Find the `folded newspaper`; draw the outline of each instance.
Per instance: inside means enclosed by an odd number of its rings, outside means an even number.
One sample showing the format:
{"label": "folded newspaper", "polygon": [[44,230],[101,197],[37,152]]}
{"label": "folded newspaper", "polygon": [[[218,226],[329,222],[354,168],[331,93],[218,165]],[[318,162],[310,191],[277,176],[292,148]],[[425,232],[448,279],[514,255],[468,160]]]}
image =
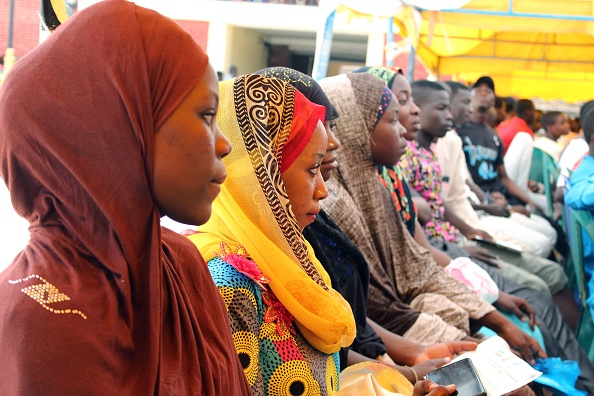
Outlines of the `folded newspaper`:
{"label": "folded newspaper", "polygon": [[464,358],[471,358],[480,379],[489,396],[500,396],[515,390],[531,382],[542,374],[542,372],[535,370],[526,362],[514,354],[505,340],[498,336],[494,336],[479,344],[476,350],[464,353],[453,359],[451,363]]}

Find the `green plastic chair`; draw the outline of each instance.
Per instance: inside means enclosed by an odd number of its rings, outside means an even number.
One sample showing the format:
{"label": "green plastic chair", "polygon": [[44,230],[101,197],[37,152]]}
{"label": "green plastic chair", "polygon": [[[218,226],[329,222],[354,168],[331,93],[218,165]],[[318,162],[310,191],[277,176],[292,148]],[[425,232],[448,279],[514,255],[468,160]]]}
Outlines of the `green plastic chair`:
{"label": "green plastic chair", "polygon": [[560,174],[560,170],[551,156],[538,148],[533,148],[533,153],[529,178],[532,180],[542,183],[544,186],[545,193],[547,200],[547,209],[549,214],[553,215],[553,189]]}
{"label": "green plastic chair", "polygon": [[573,270],[573,274],[579,293],[579,297],[582,309],[578,326],[576,332],[576,338],[588,356],[590,360],[594,362],[594,322],[589,308],[586,302],[589,294],[584,271],[583,232],[594,242],[594,224],[591,211],[570,209],[570,243],[572,256]]}
{"label": "green plastic chair", "polygon": [[529,175],[529,179],[537,182],[544,183],[543,170],[542,161],[542,157],[543,151],[537,148],[533,148],[531,167]]}

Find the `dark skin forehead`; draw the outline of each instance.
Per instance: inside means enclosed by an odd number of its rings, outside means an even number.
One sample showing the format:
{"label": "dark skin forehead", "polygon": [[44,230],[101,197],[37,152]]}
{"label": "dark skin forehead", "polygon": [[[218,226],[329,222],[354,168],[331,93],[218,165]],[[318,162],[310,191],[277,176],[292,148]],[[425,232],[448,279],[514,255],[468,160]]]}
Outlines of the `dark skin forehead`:
{"label": "dark skin forehead", "polygon": [[416,104],[420,107],[425,106],[428,101],[434,101],[436,97],[443,98],[443,97],[447,98],[447,102],[449,106],[449,94],[445,89],[441,90],[425,87],[413,87],[413,96]]}

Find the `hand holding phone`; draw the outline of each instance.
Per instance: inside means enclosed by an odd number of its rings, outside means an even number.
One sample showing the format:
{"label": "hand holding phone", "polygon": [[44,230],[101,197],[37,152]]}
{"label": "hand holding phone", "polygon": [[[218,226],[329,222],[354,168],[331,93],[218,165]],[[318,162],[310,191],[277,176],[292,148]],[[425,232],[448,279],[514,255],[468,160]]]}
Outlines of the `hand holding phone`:
{"label": "hand holding phone", "polygon": [[415,384],[412,396],[445,396],[458,395],[455,385],[448,385],[446,386],[437,384],[431,380],[425,379],[426,380],[419,381]]}
{"label": "hand holding phone", "polygon": [[448,385],[452,384],[456,385],[457,393],[454,393],[460,396],[486,396],[487,394],[470,359],[465,358],[442,367],[427,374],[426,378],[431,380],[440,385]]}

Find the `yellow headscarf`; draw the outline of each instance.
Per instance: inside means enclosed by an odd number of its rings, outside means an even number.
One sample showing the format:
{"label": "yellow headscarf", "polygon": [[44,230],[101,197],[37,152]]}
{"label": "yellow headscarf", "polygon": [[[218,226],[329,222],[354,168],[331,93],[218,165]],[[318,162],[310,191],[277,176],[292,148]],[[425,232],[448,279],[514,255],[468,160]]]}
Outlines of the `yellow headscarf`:
{"label": "yellow headscarf", "polygon": [[303,237],[291,208],[280,173],[279,159],[289,134],[293,117],[295,95],[301,95],[295,88],[281,80],[255,75],[246,75],[220,84],[220,101],[217,119],[221,129],[233,144],[232,152],[224,159],[228,176],[220,194],[213,204],[213,212],[209,222],[198,228],[199,233],[190,237],[206,260],[212,259],[216,253],[221,253],[220,242],[224,242],[233,248],[242,245],[259,268],[270,280],[269,286],[283,305],[292,314],[301,333],[313,347],[325,353],[332,353],[352,343],[356,332],[354,320],[350,307],[340,294],[331,288],[329,276],[315,257],[312,249]]}

